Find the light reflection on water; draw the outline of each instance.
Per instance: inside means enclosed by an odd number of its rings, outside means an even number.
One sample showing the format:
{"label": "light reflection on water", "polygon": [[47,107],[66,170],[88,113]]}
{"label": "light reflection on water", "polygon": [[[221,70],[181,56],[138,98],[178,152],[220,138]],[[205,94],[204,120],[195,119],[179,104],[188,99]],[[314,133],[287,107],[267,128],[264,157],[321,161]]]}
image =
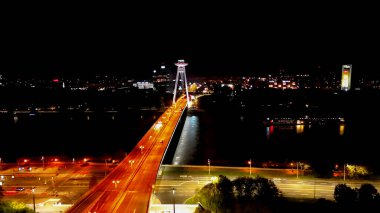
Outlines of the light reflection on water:
{"label": "light reflection on water", "polygon": [[[171,164],[180,165],[200,165],[210,157],[210,151],[217,160],[222,161],[226,159],[232,159],[241,162],[247,158],[255,154],[264,159],[270,159],[274,158],[281,159],[290,159],[298,156],[308,158],[309,154],[301,155],[305,149],[319,149],[324,151],[323,147],[328,146],[331,150],[333,156],[335,152],[334,149],[339,145],[333,141],[339,140],[338,137],[342,140],[347,140],[342,136],[346,134],[344,125],[340,125],[339,128],[332,132],[331,126],[319,125],[312,129],[310,125],[297,125],[269,126],[251,125],[250,121],[247,122],[237,123],[226,121],[221,124],[219,120],[215,117],[196,115],[189,115],[186,120]],[[206,127],[207,131],[203,129],[200,128]],[[304,144],[299,147],[299,143]]]}
{"label": "light reflection on water", "polygon": [[173,159],[172,164],[177,165],[182,165],[192,161],[192,160],[195,156],[196,152],[196,148],[199,142],[199,117],[197,116],[191,115],[193,116],[187,116],[176,150]]}
{"label": "light reflection on water", "polygon": [[296,133],[299,134],[303,134],[304,132],[304,125],[296,125]]}
{"label": "light reflection on water", "polygon": [[14,119],[14,124],[17,124],[19,118],[17,117],[19,116],[14,116],[13,121]]}
{"label": "light reflection on water", "polygon": [[267,127],[266,128],[266,139],[269,140],[271,136],[272,135],[273,135],[274,130],[274,126],[272,125]]}
{"label": "light reflection on water", "polygon": [[342,123],[339,127],[339,135],[342,136],[344,135],[345,129],[345,125],[343,124]]}

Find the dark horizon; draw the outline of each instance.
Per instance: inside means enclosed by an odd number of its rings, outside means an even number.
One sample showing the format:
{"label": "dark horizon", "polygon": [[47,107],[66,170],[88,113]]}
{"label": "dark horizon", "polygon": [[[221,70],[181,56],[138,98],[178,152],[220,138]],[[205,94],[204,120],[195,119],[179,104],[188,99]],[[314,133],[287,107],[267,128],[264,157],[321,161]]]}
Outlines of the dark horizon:
{"label": "dark horizon", "polygon": [[348,16],[341,17],[337,10],[327,9],[323,13],[317,8],[295,13],[284,9],[266,8],[267,13],[259,13],[259,6],[253,11],[231,5],[220,5],[220,10],[216,10],[214,5],[202,5],[193,10],[190,5],[174,8],[158,8],[151,10],[143,6],[134,11],[128,10],[111,10],[104,8],[93,10],[77,8],[54,7],[44,10],[33,10],[29,8],[10,8],[9,14],[4,20],[2,46],[1,50],[3,57],[0,66],[0,72],[17,76],[94,75],[98,73],[117,73],[128,76],[150,77],[154,69],[158,69],[162,62],[169,64],[174,68],[173,63],[179,59],[184,59],[189,62],[188,76],[230,76],[249,75],[255,73],[276,73],[280,68],[291,73],[312,70],[319,66],[330,71],[339,70],[342,64],[353,64],[353,77],[363,75],[380,76],[377,64],[379,44],[373,23],[376,18],[367,13],[363,16],[353,12]]}

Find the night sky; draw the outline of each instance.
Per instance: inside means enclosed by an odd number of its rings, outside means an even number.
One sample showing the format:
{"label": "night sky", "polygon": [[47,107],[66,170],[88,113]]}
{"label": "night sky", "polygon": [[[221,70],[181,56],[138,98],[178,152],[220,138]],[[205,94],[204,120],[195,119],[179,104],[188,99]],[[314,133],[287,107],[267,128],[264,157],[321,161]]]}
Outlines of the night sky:
{"label": "night sky", "polygon": [[32,9],[27,6],[7,8],[3,17],[1,48],[2,55],[0,72],[12,75],[42,76],[47,75],[90,75],[98,73],[119,73],[125,75],[142,77],[151,75],[153,69],[157,69],[163,61],[170,65],[180,58],[189,62],[188,75],[198,76],[239,75],[255,73],[268,73],[284,69],[290,72],[300,72],[312,70],[319,66],[324,70],[339,70],[343,63],[353,63],[353,72],[362,75],[378,75],[379,71],[379,36],[377,32],[376,14],[365,8],[356,7],[327,9],[323,6],[289,10],[281,7],[246,5],[182,5],[152,5],[148,7],[144,5],[74,5],[42,5]]}

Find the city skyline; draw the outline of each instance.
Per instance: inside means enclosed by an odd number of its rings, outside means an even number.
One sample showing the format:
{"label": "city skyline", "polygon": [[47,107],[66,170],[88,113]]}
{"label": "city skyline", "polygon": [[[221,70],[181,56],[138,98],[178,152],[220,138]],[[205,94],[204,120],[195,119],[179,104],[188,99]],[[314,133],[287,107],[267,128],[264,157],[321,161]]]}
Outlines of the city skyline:
{"label": "city skyline", "polygon": [[222,1],[215,3],[180,3],[125,2],[121,5],[92,2],[72,5],[37,3],[8,6],[3,8],[0,45],[0,122],[3,138],[0,153],[0,212],[15,210],[26,212],[198,212],[245,212],[250,211],[336,212],[351,210],[358,212],[380,212],[380,166],[377,162],[377,143],[380,115],[380,75],[377,52],[380,47],[377,30],[378,12],[356,4],[352,8],[347,2],[334,9],[333,5],[291,3],[263,5]]}

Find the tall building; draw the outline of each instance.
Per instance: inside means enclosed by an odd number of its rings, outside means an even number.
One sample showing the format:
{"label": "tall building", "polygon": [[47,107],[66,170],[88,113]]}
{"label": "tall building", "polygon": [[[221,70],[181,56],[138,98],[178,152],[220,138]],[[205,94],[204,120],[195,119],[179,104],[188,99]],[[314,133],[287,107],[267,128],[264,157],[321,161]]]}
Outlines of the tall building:
{"label": "tall building", "polygon": [[341,90],[347,91],[350,90],[351,86],[351,81],[352,65],[350,64],[346,65],[342,65],[342,71],[341,86]]}
{"label": "tall building", "polygon": [[168,93],[172,93],[173,91],[173,83],[171,71],[164,65],[161,65],[161,66],[159,70],[154,70],[153,73],[153,82],[154,86],[159,92]]}

